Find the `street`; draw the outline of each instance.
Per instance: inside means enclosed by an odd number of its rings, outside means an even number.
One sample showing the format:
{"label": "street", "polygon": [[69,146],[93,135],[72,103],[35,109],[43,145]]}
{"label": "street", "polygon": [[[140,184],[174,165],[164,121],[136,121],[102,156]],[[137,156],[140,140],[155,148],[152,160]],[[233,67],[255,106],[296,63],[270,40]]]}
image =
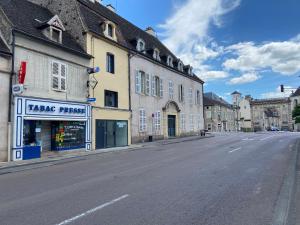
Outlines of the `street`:
{"label": "street", "polygon": [[300,137],[298,133],[264,132],[262,133],[246,133],[218,134],[214,137],[186,142],[165,144],[152,144],[138,150],[87,156],[69,161],[57,162],[50,166],[26,170],[14,173],[0,175],[0,225],[62,225],[66,224],[77,225],[267,225],[271,225],[278,196],[292,156],[293,148]]}

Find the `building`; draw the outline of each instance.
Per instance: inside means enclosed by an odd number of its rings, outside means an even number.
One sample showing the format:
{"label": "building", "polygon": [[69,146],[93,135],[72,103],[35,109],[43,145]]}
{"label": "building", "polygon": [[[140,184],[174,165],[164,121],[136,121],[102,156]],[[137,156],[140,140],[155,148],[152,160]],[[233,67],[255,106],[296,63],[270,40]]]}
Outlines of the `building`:
{"label": "building", "polygon": [[[100,82],[94,92],[98,102],[93,105],[93,111],[96,148],[120,146],[131,143],[131,139],[124,139],[127,130],[128,137],[132,137],[132,142],[138,142],[153,139],[158,139],[199,133],[200,129],[203,129],[203,107],[202,103],[203,83],[192,71],[192,67],[186,66],[155,37],[155,33],[153,29],[142,30],[118,15],[111,5],[105,6],[96,1],[73,0],[68,2],[59,0],[49,1],[31,0],[44,4],[53,12],[58,13],[67,24],[66,29],[73,33],[94,58],[94,66],[99,66],[104,70],[110,70],[110,66],[114,65],[113,71],[99,73],[96,78]],[[107,103],[102,102],[106,94]]]}
{"label": "building", "polygon": [[93,56],[90,67],[100,67],[100,71],[90,78],[90,98],[95,98],[92,104],[92,114],[93,122],[92,126],[93,142],[93,149],[101,149],[105,148],[126,146],[131,144],[130,124],[131,112],[130,108],[129,83],[129,61],[128,56],[129,52],[126,40],[122,31],[123,24],[119,22],[112,6],[105,7],[97,1],[87,0],[71,0],[67,1],[59,0],[30,0],[36,3],[47,7],[52,13],[59,15],[65,26],[66,30],[70,32],[81,46],[89,54]]}
{"label": "building", "polygon": [[260,131],[269,130],[273,128],[277,128],[280,130],[292,130],[292,123],[291,106],[291,102],[289,98],[277,98],[273,99],[252,99],[250,103],[251,105],[251,110],[253,125],[253,131]]}
{"label": "building", "polygon": [[148,27],[145,31],[138,28],[126,21],[122,23],[124,25],[123,29],[127,31],[125,36],[130,44],[131,51],[130,62],[131,93],[132,123],[132,142],[138,142],[147,141],[153,139],[163,139],[167,138],[199,134],[200,130],[204,128],[203,111],[203,82],[194,74],[191,66],[184,66],[183,62],[179,59],[158,40],[153,29]]}
{"label": "building", "polygon": [[84,49],[80,47],[72,36],[66,30],[59,17],[46,9],[27,1],[13,0],[0,1],[1,13],[0,28],[5,41],[11,43],[10,47],[13,54],[13,72],[14,96],[12,100],[12,114],[13,128],[12,136],[13,160],[23,160],[41,157],[41,153],[46,154],[51,151],[71,150],[76,149],[91,150],[91,107],[87,103],[88,91],[87,84],[89,77],[87,70],[90,62],[91,56],[85,53]]}
{"label": "building", "polygon": [[6,161],[10,160],[10,156],[8,155],[9,143],[10,139],[9,138],[9,130],[11,129],[11,125],[9,117],[10,112],[9,111],[10,86],[11,70],[11,53],[8,45],[5,41],[1,35],[0,40],[0,94],[1,109],[0,112],[0,162]]}
{"label": "building", "polygon": [[252,99],[250,95],[248,95],[244,97],[239,99],[238,112],[238,116],[239,130],[245,132],[249,132],[253,131],[252,122],[252,118],[251,101]]}
{"label": "building", "polygon": [[235,122],[235,112],[233,106],[215,94],[213,93],[205,93],[204,97],[205,127],[209,132],[219,132],[232,131],[236,131]]}
{"label": "building", "polygon": [[[292,93],[290,97],[291,101],[291,107],[292,113],[293,111],[295,108],[295,107],[299,105],[300,101],[300,88],[299,88],[293,93]],[[300,124],[296,124],[296,122],[297,121],[293,120],[293,130],[296,131],[300,131]]]}

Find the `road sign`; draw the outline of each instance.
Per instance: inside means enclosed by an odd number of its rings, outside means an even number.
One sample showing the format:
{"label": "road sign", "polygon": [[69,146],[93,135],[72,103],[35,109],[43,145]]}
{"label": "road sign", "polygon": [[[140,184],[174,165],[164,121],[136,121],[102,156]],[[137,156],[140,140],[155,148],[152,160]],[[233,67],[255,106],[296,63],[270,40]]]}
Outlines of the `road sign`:
{"label": "road sign", "polygon": [[87,101],[91,103],[92,103],[96,102],[96,98],[88,98]]}

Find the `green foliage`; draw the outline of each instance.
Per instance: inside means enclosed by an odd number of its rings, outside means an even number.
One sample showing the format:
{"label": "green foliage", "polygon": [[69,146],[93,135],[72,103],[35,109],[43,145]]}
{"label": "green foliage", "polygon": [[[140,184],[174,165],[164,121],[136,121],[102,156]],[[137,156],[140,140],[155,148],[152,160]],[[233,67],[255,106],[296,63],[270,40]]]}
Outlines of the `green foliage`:
{"label": "green foliage", "polygon": [[299,105],[297,106],[296,106],[292,113],[293,118],[295,118],[300,117],[300,105]]}
{"label": "green foliage", "polygon": [[295,120],[296,125],[297,124],[300,123],[300,117],[296,117]]}

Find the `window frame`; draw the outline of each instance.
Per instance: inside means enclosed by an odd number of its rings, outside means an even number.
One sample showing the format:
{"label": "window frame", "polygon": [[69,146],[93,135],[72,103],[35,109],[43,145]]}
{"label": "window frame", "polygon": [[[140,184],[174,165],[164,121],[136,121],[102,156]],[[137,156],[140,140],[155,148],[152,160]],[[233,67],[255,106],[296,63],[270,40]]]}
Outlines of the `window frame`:
{"label": "window frame", "polygon": [[106,55],[106,72],[108,73],[115,74],[115,55],[113,53],[107,52]]}
{"label": "window frame", "polygon": [[141,133],[145,133],[147,130],[147,125],[146,112],[144,108],[140,108],[139,111],[139,132]]}
{"label": "window frame", "polygon": [[[105,107],[114,108],[118,108],[118,103],[119,103],[118,99],[119,95],[118,97],[118,92],[113,91],[109,90],[106,90],[105,88],[104,93],[104,105]],[[107,104],[107,94],[114,94],[115,99],[114,103],[115,101],[115,105],[114,106]]]}
{"label": "window frame", "polygon": [[[51,88],[53,91],[60,92],[67,92],[67,85],[68,69],[67,64],[60,62],[61,61],[52,60],[50,66],[50,78]],[[58,74],[54,74],[53,71],[53,66],[55,63],[58,64]],[[58,88],[54,88],[53,85],[53,79],[54,77],[58,79]],[[65,76],[62,76],[62,66],[64,66],[65,70]],[[65,84],[65,88],[63,90],[62,87],[62,80],[64,80]]]}
{"label": "window frame", "polygon": [[[55,42],[58,43],[62,44],[60,43],[62,43],[62,30],[60,30],[60,29],[53,26],[50,26],[50,39]],[[57,31],[59,34],[59,40],[58,41],[53,38],[53,31]]]}

